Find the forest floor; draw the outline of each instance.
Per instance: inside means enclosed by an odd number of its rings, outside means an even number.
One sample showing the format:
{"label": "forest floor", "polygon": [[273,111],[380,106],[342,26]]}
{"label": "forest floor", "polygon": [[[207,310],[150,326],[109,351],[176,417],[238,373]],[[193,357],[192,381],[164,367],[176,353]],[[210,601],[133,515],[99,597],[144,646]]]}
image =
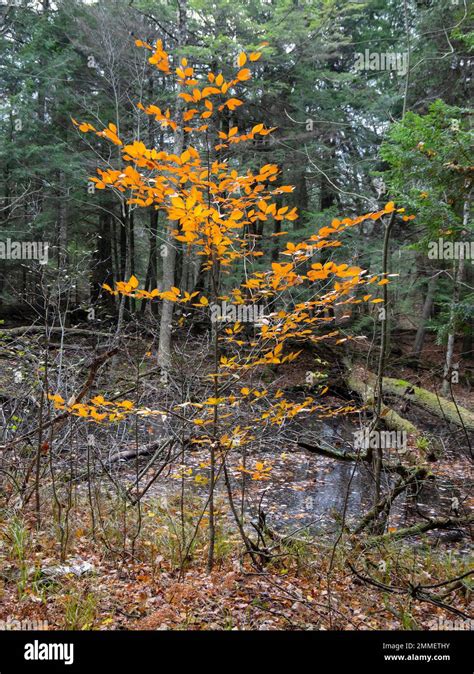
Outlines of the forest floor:
{"label": "forest floor", "polygon": [[[29,552],[23,559],[5,557],[5,527],[2,527],[2,567],[0,620],[47,620],[49,629],[211,629],[230,630],[288,629],[359,630],[390,629],[431,629],[449,620],[457,620],[461,626],[467,622],[427,601],[418,601],[409,596],[410,582],[433,584],[466,572],[469,567],[468,557],[457,553],[452,543],[433,543],[421,546],[384,546],[366,553],[343,541],[336,550],[334,565],[329,570],[333,544],[322,539],[292,545],[290,541],[266,569],[258,572],[239,560],[239,546],[234,534],[220,535],[218,562],[210,575],[205,568],[205,546],[195,548],[192,560],[182,572],[166,558],[173,552],[158,543],[151,530],[134,551],[134,556],[113,554],[91,541],[89,530],[76,528],[72,557],[68,557],[69,573],[64,573],[58,561],[58,548],[52,536],[47,540],[44,531],[36,534],[32,522],[29,528]],[[359,557],[375,582],[389,582],[394,591],[383,591],[359,579],[347,567],[348,557],[356,564]],[[451,606],[464,612],[469,611],[470,592],[467,584],[448,595]],[[87,561],[90,567],[82,574],[80,562]],[[399,594],[397,588],[403,588],[406,592]]]}
{"label": "forest floor", "polygon": [[[42,491],[42,525],[37,527],[33,499],[23,508],[8,485],[0,503],[0,620],[47,620],[49,629],[124,629],[319,630],[434,629],[454,620],[465,626],[472,590],[468,578],[443,589],[435,596],[451,606],[451,611],[413,593],[414,585],[434,585],[468,572],[470,542],[465,531],[431,532],[423,537],[368,546],[345,530],[337,537],[346,501],[345,525],[371,506],[370,475],[352,474],[350,465],[309,454],[297,447],[296,440],[302,436],[314,442],[324,434],[336,448],[350,446],[354,423],[331,417],[315,424],[295,422],[281,434],[264,436],[248,458],[250,470],[259,464],[258,473],[267,478],[242,481],[237,455],[229,465],[234,486],[245,482],[249,522],[264,508],[270,527],[281,535],[267,540],[272,557],[259,571],[251,566],[232,520],[223,490],[218,491],[216,505],[216,557],[213,572],[206,572],[208,515],[196,522],[196,514],[205,510],[208,450],[192,444],[169,465],[166,472],[130,515],[102,473],[93,485],[96,510],[90,508],[91,493],[86,482],[76,479],[77,466],[84,466],[85,430],[78,424],[64,429],[58,442],[57,461],[63,474],[72,469],[76,485],[70,503],[63,504],[61,523],[50,484]],[[403,498],[390,515],[389,533],[434,514],[448,516],[452,498],[458,498],[464,513],[473,510],[472,465],[460,434],[418,410],[405,410],[407,417],[442,437],[446,450],[430,468],[435,483],[413,498]],[[10,347],[10,357],[0,359],[1,394],[20,410],[34,394],[35,380],[23,382],[22,396],[14,382],[14,372],[26,368],[22,343]],[[277,374],[265,372],[260,383],[275,389],[283,383],[286,391],[304,396],[305,374],[314,364],[306,353],[298,367],[283,366]],[[122,355],[96,383],[97,390],[122,391],[134,380],[134,370]],[[90,352],[87,343],[68,349],[63,381],[84,376]],[[128,433],[97,435],[104,457],[136,445]],[[137,461],[117,462],[111,476],[127,488],[133,484],[136,467],[146,466],[146,456]],[[432,389],[433,383],[427,371],[393,366],[398,376]],[[455,391],[460,403],[472,410],[474,393],[462,382]],[[162,430],[152,419],[139,437],[139,443],[155,438]],[[41,363],[41,356],[30,339],[27,366]],[[157,396],[155,385],[145,384],[141,400]],[[182,353],[183,362],[199,366],[195,352]],[[328,395],[328,407],[339,408],[342,401]],[[439,351],[433,344],[430,357],[437,368]],[[50,351],[51,368],[57,368],[54,346]],[[146,360],[148,347],[145,343],[138,348]],[[186,544],[195,529],[196,535],[189,550]]]}

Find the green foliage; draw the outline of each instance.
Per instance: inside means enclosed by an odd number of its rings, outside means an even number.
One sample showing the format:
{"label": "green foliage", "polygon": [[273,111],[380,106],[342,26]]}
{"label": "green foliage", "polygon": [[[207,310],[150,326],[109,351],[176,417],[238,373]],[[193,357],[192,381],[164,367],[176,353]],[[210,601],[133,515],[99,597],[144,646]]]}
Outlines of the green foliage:
{"label": "green foliage", "polygon": [[390,167],[382,174],[393,197],[405,204],[410,211],[416,214],[416,224],[425,230],[424,241],[442,236],[457,239],[466,237],[462,234],[463,208],[470,189],[469,168],[472,164],[472,131],[470,127],[470,111],[464,108],[449,106],[439,99],[430,106],[428,114],[422,116],[408,111],[404,120],[391,126],[386,142],[382,144],[380,154]]}
{"label": "green foliage", "polygon": [[64,620],[64,630],[90,630],[93,626],[97,613],[97,597],[91,592],[84,591],[80,588],[74,588],[63,598]]}

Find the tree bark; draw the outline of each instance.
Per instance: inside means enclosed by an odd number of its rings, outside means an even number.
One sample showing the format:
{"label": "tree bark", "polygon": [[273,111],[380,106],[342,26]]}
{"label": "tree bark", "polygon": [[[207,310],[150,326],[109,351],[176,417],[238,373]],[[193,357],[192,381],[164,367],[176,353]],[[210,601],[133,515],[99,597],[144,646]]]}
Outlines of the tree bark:
{"label": "tree bark", "polygon": [[434,275],[429,278],[428,283],[427,290],[423,307],[421,320],[417,332],[414,343],[413,354],[414,358],[419,359],[423,347],[426,334],[426,324],[431,315],[432,311],[436,286],[436,275]]}
{"label": "tree bark", "polygon": [[[450,389],[450,382],[457,324],[457,313],[461,289],[460,287],[464,276],[464,260],[462,256],[458,261],[456,270],[456,260],[454,263],[454,283],[452,300],[450,317],[448,338],[444,371],[443,380],[441,391],[443,396],[448,396]],[[463,210],[463,235],[468,227],[470,212],[470,193],[465,198]]]}
{"label": "tree bark", "polygon": [[[155,210],[150,211],[149,226],[149,255],[145,285],[145,288],[150,291],[157,287],[157,250],[158,230],[159,212]],[[147,306],[149,306],[152,313],[156,312],[157,303],[148,303],[143,300],[139,313],[144,314]]]}
{"label": "tree bark", "polygon": [[[160,324],[160,331],[158,353],[158,362],[166,371],[171,365],[171,345],[172,323],[174,303],[164,299],[162,306],[162,312]],[[172,234],[173,224],[168,224],[165,236],[165,253],[163,259],[163,277],[162,290],[166,291],[175,285],[176,250],[176,242]],[[176,95],[175,116],[178,126],[175,132],[173,153],[178,156],[182,154],[184,142],[184,133],[182,123],[184,100]],[[177,49],[185,45],[187,40],[187,31],[186,0],[177,0],[178,12],[178,22]]]}
{"label": "tree bark", "polygon": [[456,314],[459,302],[460,294],[460,284],[462,281],[464,273],[464,260],[460,259],[457,263],[457,269],[455,260],[454,266],[454,283],[449,325],[449,329],[443,378],[441,390],[443,396],[448,396],[450,389],[450,380],[452,368],[455,342],[456,332]]}
{"label": "tree bark", "polygon": [[[378,425],[383,404],[382,397],[382,383],[386,357],[387,353],[388,335],[388,286],[386,283],[383,287],[383,317],[381,329],[381,341],[377,377],[376,410],[373,425],[374,428]],[[383,457],[383,452],[381,448],[377,448],[374,454],[374,507],[380,499],[381,483],[380,485]],[[384,280],[388,272],[388,263],[391,231],[395,221],[395,209],[391,214],[389,221],[385,228],[383,247],[382,271]]]}

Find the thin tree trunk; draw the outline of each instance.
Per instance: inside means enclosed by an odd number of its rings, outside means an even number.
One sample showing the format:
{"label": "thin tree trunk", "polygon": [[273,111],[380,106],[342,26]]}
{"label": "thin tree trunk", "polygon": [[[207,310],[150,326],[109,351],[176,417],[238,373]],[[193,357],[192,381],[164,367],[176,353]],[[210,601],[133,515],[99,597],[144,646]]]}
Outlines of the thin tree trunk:
{"label": "thin tree trunk", "polygon": [[[458,304],[460,299],[460,288],[464,275],[464,258],[462,257],[457,261],[455,260],[453,265],[454,281],[453,293],[451,307],[446,355],[443,379],[441,390],[443,396],[448,396],[450,389],[450,381],[453,359],[455,342]],[[464,202],[463,217],[463,235],[468,225],[469,217],[470,195],[468,194]],[[456,262],[458,263],[456,269]]]}
{"label": "thin tree trunk", "polygon": [[[383,285],[383,307],[384,313],[381,328],[381,343],[377,375],[376,398],[376,407],[374,423],[374,428],[378,425],[381,415],[383,390],[382,385],[387,351],[388,329],[388,289],[387,285]],[[383,452],[380,447],[375,451],[373,464],[374,468],[374,505],[379,502],[381,489],[381,477],[383,458]],[[388,272],[388,264],[390,240],[391,231],[395,220],[395,209],[391,214],[390,219],[385,229],[383,249],[383,259],[382,268],[383,278],[385,279]]]}
{"label": "thin tree trunk", "polygon": [[[128,231],[129,239],[128,243],[129,245],[130,267],[130,271],[131,275],[135,275],[135,234],[134,211],[129,209],[128,210]],[[133,315],[136,310],[136,301],[133,297],[130,300],[130,310]]]}
{"label": "thin tree trunk", "polygon": [[113,310],[114,306],[114,297],[108,293],[103,293],[101,289],[102,284],[106,283],[113,287],[114,283],[113,264],[113,228],[111,214],[105,210],[100,212],[97,239],[95,247],[96,251],[93,258],[93,264],[90,276],[90,305],[95,306],[101,297],[101,305],[109,310]]}
{"label": "thin tree trunk", "polygon": [[[157,253],[158,233],[159,211],[153,208],[149,214],[149,256],[146,275],[145,288],[150,291],[157,287],[158,282]],[[155,147],[155,128],[151,116],[148,116],[147,128],[148,140],[148,144],[150,148]],[[151,314],[158,314],[158,304],[155,302],[150,302],[142,301],[140,312],[143,316],[148,307]],[[148,96],[150,101],[153,100],[154,92],[154,76],[150,75],[148,82]],[[158,135],[158,142],[160,146],[163,141],[163,133]]]}
{"label": "thin tree trunk", "polygon": [[67,212],[66,189],[64,172],[60,169],[59,174],[59,189],[58,220],[58,266],[60,270],[66,270],[67,264]]}
{"label": "thin tree trunk", "polygon": [[191,251],[189,247],[184,247],[181,252],[181,263],[180,286],[179,286],[182,291],[189,291],[188,284],[189,275],[189,271],[191,256]]}
{"label": "thin tree trunk", "polygon": [[460,284],[462,281],[464,273],[464,259],[458,261],[454,261],[453,269],[454,283],[449,324],[449,329],[443,378],[441,390],[442,395],[446,397],[449,393],[450,389],[450,380],[453,360],[456,332],[456,316],[460,295]]}
{"label": "thin tree trunk", "polygon": [[436,281],[437,275],[434,275],[429,278],[428,283],[427,290],[423,307],[421,320],[417,332],[415,339],[413,351],[413,356],[417,359],[420,357],[426,334],[426,324],[431,315],[432,311],[436,286]]}
{"label": "thin tree trunk", "polygon": [[[145,288],[149,291],[157,287],[157,247],[159,212],[154,210],[150,211],[149,228],[149,256],[145,284]],[[153,313],[158,304],[154,303],[148,304],[147,302],[143,301],[139,313],[144,314],[148,305]]]}
{"label": "thin tree trunk", "polygon": [[[169,369],[171,365],[171,343],[172,323],[174,303],[164,299],[162,306],[158,354],[158,363],[165,369]],[[163,259],[163,279],[162,290],[166,291],[175,285],[176,250],[176,242],[172,234],[173,224],[168,224],[165,236],[165,253]],[[182,125],[182,119],[184,104],[183,98],[176,96],[175,117],[178,126],[175,132],[173,153],[178,156],[182,154],[184,142],[184,133]],[[177,0],[178,12],[178,23],[177,50],[186,44],[187,34],[186,0]]]}
{"label": "thin tree trunk", "polygon": [[[122,201],[121,206],[121,268],[123,272],[122,278],[128,280],[131,274],[130,269],[130,245],[129,234],[130,236],[129,219],[130,215],[127,204]],[[120,299],[115,340],[119,338],[123,324],[126,302],[127,298],[124,294]]]}

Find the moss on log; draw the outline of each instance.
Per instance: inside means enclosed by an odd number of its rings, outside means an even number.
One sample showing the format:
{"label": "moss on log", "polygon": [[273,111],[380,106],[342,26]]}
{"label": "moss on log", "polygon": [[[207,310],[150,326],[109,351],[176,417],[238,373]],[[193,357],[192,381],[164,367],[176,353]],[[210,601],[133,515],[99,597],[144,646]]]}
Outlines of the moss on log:
{"label": "moss on log", "polygon": [[469,431],[474,431],[474,413],[462,407],[421,387],[415,386],[404,380],[385,377],[383,379],[383,392],[388,394],[397,396],[409,401],[414,404],[439,417],[444,418],[448,421],[458,426],[463,426]]}
{"label": "moss on log", "polygon": [[[409,381],[387,377],[383,377],[382,388],[384,394],[395,396],[411,403],[431,413],[440,418],[465,429],[470,432],[474,431],[474,413],[467,409],[458,405],[423,388],[413,385]],[[346,383],[351,390],[357,393],[367,405],[375,406],[376,375],[360,365],[351,365],[346,359],[344,363],[347,369]],[[420,436],[420,431],[410,422],[402,417],[389,407],[382,403],[381,416],[387,427],[396,430],[406,431]]]}
{"label": "moss on log", "polygon": [[[373,406],[375,402],[375,394],[376,378],[374,374],[362,367],[357,365],[353,366],[346,362],[348,373],[346,380],[349,389],[357,393],[361,398],[365,404]],[[381,417],[386,426],[390,429],[400,431],[405,431],[409,434],[417,436],[421,435],[419,429],[412,423],[384,404],[382,402],[381,411]]]}

